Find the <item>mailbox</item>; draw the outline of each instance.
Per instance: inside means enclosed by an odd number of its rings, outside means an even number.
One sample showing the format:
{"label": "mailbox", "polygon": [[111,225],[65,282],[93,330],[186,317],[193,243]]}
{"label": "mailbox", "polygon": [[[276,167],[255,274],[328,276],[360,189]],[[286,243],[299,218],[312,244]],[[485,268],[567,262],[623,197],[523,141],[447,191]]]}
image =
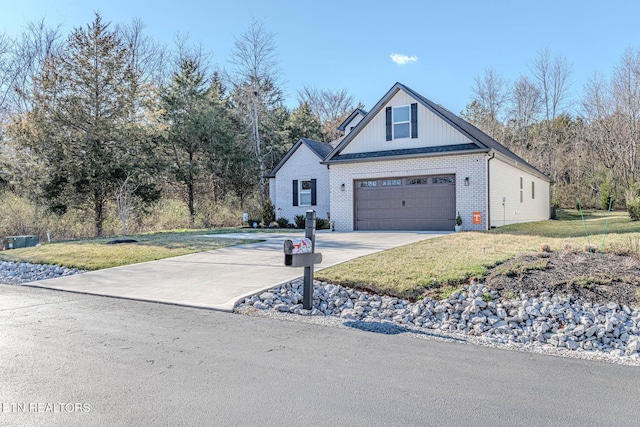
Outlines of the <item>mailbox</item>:
{"label": "mailbox", "polygon": [[313,243],[311,239],[307,238],[303,238],[301,239],[297,239],[285,240],[284,245],[284,250],[285,254],[291,255],[295,254],[312,253],[313,251]]}
{"label": "mailbox", "polygon": [[322,263],[322,254],[313,252],[314,248],[312,239],[306,238],[301,239],[292,239],[284,241],[285,266],[298,267],[310,267],[314,264]]}
{"label": "mailbox", "polygon": [[313,265],[322,262],[322,253],[315,253],[315,243],[316,213],[312,209],[306,212],[305,231],[305,238],[297,239],[289,239],[284,241],[284,262],[285,266],[296,267],[305,267],[304,275],[303,298],[303,308],[309,310],[312,308],[313,294]]}

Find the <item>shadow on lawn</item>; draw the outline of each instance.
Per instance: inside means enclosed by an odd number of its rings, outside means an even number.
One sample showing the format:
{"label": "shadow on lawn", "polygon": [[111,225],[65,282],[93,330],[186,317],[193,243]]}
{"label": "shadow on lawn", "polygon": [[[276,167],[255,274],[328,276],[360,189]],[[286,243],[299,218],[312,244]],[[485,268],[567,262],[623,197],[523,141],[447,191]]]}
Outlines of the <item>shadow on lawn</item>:
{"label": "shadow on lawn", "polygon": [[438,334],[409,328],[391,323],[381,322],[351,321],[348,321],[343,323],[344,326],[368,332],[378,333],[388,335],[398,335],[404,333],[410,333],[434,337],[461,342],[466,342],[466,340]]}

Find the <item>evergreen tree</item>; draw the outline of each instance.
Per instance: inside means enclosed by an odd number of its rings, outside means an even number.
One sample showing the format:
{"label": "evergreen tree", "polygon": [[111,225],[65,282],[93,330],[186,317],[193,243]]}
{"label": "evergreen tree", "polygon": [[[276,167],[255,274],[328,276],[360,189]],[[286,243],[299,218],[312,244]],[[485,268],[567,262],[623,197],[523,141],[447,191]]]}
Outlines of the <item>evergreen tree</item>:
{"label": "evergreen tree", "polygon": [[319,141],[323,139],[322,127],[317,117],[313,114],[309,105],[307,102],[301,102],[299,106],[291,113],[285,125],[286,139],[286,143],[290,147],[301,138],[307,138]]}
{"label": "evergreen tree", "polygon": [[167,127],[161,140],[163,151],[168,162],[168,172],[170,181],[178,185],[189,210],[191,227],[195,227],[196,203],[199,185],[226,170],[231,155],[233,132],[228,114],[223,104],[219,82],[214,79],[207,79],[200,54],[181,54],[178,63],[178,69],[174,71],[170,85],[163,90],[161,97],[162,114],[161,121]]}
{"label": "evergreen tree", "polygon": [[85,28],[76,28],[69,36],[65,48],[47,59],[42,73],[36,81],[36,90],[33,96],[33,110],[27,115],[23,133],[26,149],[30,148],[43,164],[43,174],[40,178],[42,193],[52,211],[61,214],[71,207],[83,208],[88,202],[93,211],[95,235],[102,236],[106,202],[113,196],[117,185],[139,162],[140,147],[139,143],[140,132],[132,132],[132,114],[131,88],[136,85],[136,76],[128,66],[127,51],[116,33],[109,29],[109,23],[104,23],[100,14],[96,14],[93,22]]}

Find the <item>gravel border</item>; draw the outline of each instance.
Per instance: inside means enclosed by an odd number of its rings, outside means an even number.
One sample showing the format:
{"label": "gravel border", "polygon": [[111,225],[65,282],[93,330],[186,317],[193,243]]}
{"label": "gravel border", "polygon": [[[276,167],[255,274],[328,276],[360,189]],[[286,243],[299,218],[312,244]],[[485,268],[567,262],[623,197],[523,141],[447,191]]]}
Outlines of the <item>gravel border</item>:
{"label": "gravel border", "polygon": [[36,264],[20,262],[0,261],[0,284],[4,284],[17,285],[31,282],[84,273],[86,271],[75,268],[68,268],[56,265]]}
{"label": "gravel border", "polygon": [[[462,293],[455,293],[448,300],[438,301],[427,299],[413,303],[395,298],[383,297],[323,282],[314,282],[314,311],[302,310],[302,279],[297,279],[244,299],[235,306],[234,312],[240,314],[340,328],[357,329],[369,332],[407,336],[422,339],[461,343],[507,350],[518,351],[634,366],[640,366],[640,339],[638,331],[640,324],[640,307],[631,308],[613,303],[606,305],[583,304],[569,296],[547,295],[532,297],[525,294],[516,299],[507,299],[478,285],[473,284],[462,288]],[[387,301],[386,306],[394,306],[391,314],[378,308],[381,301]],[[339,306],[326,301],[341,301]],[[544,314],[539,313],[538,307],[543,308]],[[451,319],[460,322],[453,326]],[[502,325],[496,331],[495,325]],[[463,328],[457,324],[468,326]]]}

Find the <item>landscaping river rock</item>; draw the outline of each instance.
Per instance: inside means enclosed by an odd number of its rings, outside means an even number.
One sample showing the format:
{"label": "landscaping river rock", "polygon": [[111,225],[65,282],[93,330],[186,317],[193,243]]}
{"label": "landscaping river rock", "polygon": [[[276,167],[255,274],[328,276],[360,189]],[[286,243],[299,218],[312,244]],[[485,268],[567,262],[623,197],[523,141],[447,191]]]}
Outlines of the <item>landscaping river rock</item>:
{"label": "landscaping river rock", "polygon": [[547,292],[534,296],[523,294],[506,298],[474,282],[442,301],[435,301],[428,298],[414,302],[391,297],[372,294],[323,282],[314,283],[313,310],[304,310],[301,303],[303,294],[302,281],[296,280],[257,295],[246,298],[236,307],[237,313],[285,313],[297,316],[339,318],[341,323],[358,324],[361,329],[377,332],[388,333],[390,325],[401,327],[404,331],[457,339],[502,347],[535,351],[640,365],[640,308],[610,302],[605,304],[582,302],[572,296],[561,296]]}
{"label": "landscaping river rock", "polygon": [[71,269],[55,265],[36,264],[17,262],[6,262],[0,261],[0,283],[7,284],[20,284],[35,281],[82,273],[85,271],[75,268]]}

